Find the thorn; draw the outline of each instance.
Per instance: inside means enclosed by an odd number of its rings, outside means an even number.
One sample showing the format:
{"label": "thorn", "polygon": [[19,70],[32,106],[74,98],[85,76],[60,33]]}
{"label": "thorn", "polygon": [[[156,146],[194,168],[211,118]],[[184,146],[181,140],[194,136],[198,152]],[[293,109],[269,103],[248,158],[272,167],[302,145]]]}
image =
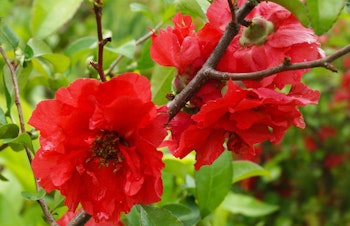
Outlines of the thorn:
{"label": "thorn", "polygon": [[325,62],[324,65],[325,68],[333,72],[337,73],[338,72],[337,68],[333,65],[327,62]]}
{"label": "thorn", "polygon": [[289,57],[285,57],[283,62],[283,66],[291,66],[292,65],[291,60],[291,58]]}

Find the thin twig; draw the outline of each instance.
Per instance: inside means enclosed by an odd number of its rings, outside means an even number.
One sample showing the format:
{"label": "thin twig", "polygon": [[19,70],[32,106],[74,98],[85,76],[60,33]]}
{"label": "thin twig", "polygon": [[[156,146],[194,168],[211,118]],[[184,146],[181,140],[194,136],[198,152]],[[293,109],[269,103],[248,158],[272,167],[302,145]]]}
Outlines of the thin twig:
{"label": "thin twig", "polygon": [[[150,38],[154,33],[156,31],[160,28],[163,23],[161,22],[151,31],[137,40],[136,39],[135,45],[137,46],[141,44]],[[113,74],[112,72],[117,65],[124,57],[124,55],[119,55],[112,63],[108,69],[106,73],[106,75],[113,76]]]}
{"label": "thin twig", "polygon": [[[16,72],[14,67],[11,63],[5,52],[1,46],[0,47],[0,52],[4,59],[10,71],[13,84],[15,93],[15,102],[17,109],[20,125],[20,130],[22,134],[26,132],[25,127],[25,122],[24,120],[22,108],[20,100],[20,96],[17,79]],[[38,200],[37,201],[41,207],[45,217],[48,223],[52,226],[58,226],[47,205],[44,199],[43,198]],[[29,163],[31,163],[33,158],[32,154],[29,148],[25,146],[24,146],[27,156]],[[39,192],[41,188],[36,179],[34,178],[37,193],[38,192]]]}
{"label": "thin twig", "polygon": [[304,69],[308,69],[312,68],[321,67],[325,68],[333,72],[337,72],[337,69],[330,63],[335,60],[349,53],[350,53],[350,45],[348,45],[338,50],[332,54],[328,56],[321,59],[316,60],[307,62],[295,63],[288,63],[290,64],[282,63],[281,65],[261,71],[245,73],[236,73],[220,72],[210,67],[206,72],[206,76],[210,79],[221,80],[226,80],[230,78],[233,80],[259,80],[266,77],[270,76],[274,74],[286,71]]}
{"label": "thin twig", "polygon": [[103,1],[101,0],[96,0],[94,3],[94,10],[96,21],[97,28],[98,44],[98,57],[97,62],[90,62],[90,64],[98,73],[100,78],[103,82],[107,81],[106,78],[103,67],[103,53],[104,47],[107,43],[111,41],[111,38],[109,37],[105,39],[103,39],[102,26],[102,15]]}

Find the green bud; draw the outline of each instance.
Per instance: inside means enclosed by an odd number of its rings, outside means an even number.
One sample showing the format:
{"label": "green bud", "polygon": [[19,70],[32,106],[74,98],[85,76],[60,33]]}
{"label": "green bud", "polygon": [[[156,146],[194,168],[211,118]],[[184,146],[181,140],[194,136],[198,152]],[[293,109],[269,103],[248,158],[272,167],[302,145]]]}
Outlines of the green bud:
{"label": "green bud", "polygon": [[260,17],[254,17],[251,24],[249,27],[245,27],[243,30],[242,36],[239,40],[241,45],[245,47],[245,46],[252,45],[261,45],[265,43],[269,35],[274,32],[274,27],[273,23]]}

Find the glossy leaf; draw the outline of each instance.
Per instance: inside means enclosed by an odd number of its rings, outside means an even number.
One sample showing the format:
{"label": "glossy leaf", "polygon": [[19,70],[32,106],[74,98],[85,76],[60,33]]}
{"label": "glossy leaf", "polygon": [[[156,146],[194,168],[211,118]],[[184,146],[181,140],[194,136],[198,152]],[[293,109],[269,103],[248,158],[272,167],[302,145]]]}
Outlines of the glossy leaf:
{"label": "glossy leaf", "polygon": [[175,203],[173,204],[168,204],[163,206],[163,208],[167,209],[174,215],[182,222],[184,226],[188,226],[195,225],[199,219],[199,213],[197,213],[187,206],[182,204]]}
{"label": "glossy leaf", "polygon": [[32,151],[34,151],[34,147],[33,146],[32,141],[28,133],[22,133],[17,137],[13,139],[7,141],[6,143],[8,143],[14,151],[20,151],[24,149],[24,147],[26,147],[30,149]]}
{"label": "glossy leaf", "polygon": [[42,38],[46,37],[54,32],[72,18],[75,13],[79,7],[83,0],[62,0],[58,1],[54,0],[35,0],[33,4],[33,13],[30,26],[32,32],[35,37]]}
{"label": "glossy leaf", "polygon": [[0,126],[0,139],[9,139],[17,137],[19,132],[19,127],[15,124],[7,124]]}
{"label": "glossy leaf", "polygon": [[3,44],[8,45],[12,47],[12,49],[16,49],[19,43],[19,39],[17,35],[14,32],[7,24],[3,24],[0,19],[0,44]]}
{"label": "glossy leaf", "polygon": [[293,15],[297,17],[300,22],[306,27],[310,26],[309,25],[309,21],[307,8],[304,3],[299,0],[287,0],[289,1],[283,0],[271,0],[271,2],[274,2],[282,6],[290,11]]}
{"label": "glossy leaf", "polygon": [[28,200],[35,201],[40,199],[44,197],[46,194],[45,190],[41,189],[40,191],[35,193],[24,191],[21,192],[22,197]]}
{"label": "glossy leaf", "polygon": [[115,53],[121,54],[122,55],[131,59],[134,57],[136,46],[136,44],[135,40],[132,40],[128,42],[117,48],[105,48]]}
{"label": "glossy leaf", "polygon": [[199,4],[197,0],[180,0],[176,1],[176,10],[188,15],[195,17],[199,17],[205,20],[206,19],[205,12],[201,5]]}
{"label": "glossy leaf", "polygon": [[2,108],[0,106],[0,124],[1,126],[7,124],[7,122],[5,114]]}
{"label": "glossy leaf", "polygon": [[227,210],[232,213],[236,214],[240,214],[251,217],[258,217],[267,215],[272,213],[278,210],[278,206],[273,205],[262,202],[252,197],[246,195],[240,194],[229,193],[225,199],[222,204],[222,208]]}
{"label": "glossy leaf", "polygon": [[175,73],[175,69],[170,67],[164,67],[157,65],[155,65],[153,73],[151,79],[151,83],[152,93],[153,97],[152,98],[155,103],[159,105],[166,104],[168,101],[165,96],[172,90],[172,81]]}
{"label": "glossy leaf", "polygon": [[80,51],[88,49],[96,48],[97,44],[97,39],[94,37],[86,37],[79,39],[70,44],[66,50],[65,49],[65,54],[69,56],[71,56]]}
{"label": "glossy leaf", "polygon": [[196,196],[202,217],[206,216],[216,209],[224,199],[228,192],[230,191],[233,173],[232,162],[232,152],[225,151],[212,165],[202,166],[201,169],[195,172]]}
{"label": "glossy leaf", "polygon": [[66,71],[70,64],[70,59],[64,55],[54,53],[56,54],[46,54],[41,56],[42,59],[44,59],[50,63],[51,63],[53,72],[64,73],[62,72]]}
{"label": "glossy leaf", "polygon": [[269,171],[266,170],[259,165],[250,161],[234,161],[233,164],[233,183],[252,177],[257,176],[268,176],[270,175]]}
{"label": "glossy leaf", "polygon": [[131,11],[135,12],[139,12],[142,13],[152,20],[153,20],[154,17],[153,17],[152,13],[148,7],[144,4],[138,3],[131,3],[130,6]]}
{"label": "glossy leaf", "polygon": [[340,13],[344,6],[345,2],[344,0],[331,1],[327,0],[306,0],[306,3],[308,7],[312,27],[317,35],[320,35],[326,32],[331,28],[338,17]]}
{"label": "glossy leaf", "polygon": [[52,51],[50,47],[43,41],[41,39],[35,38],[31,38],[27,43],[24,53],[25,53],[25,59],[30,59],[33,57],[34,57],[43,56],[41,55],[52,53]]}
{"label": "glossy leaf", "polygon": [[162,226],[166,225],[177,226],[183,226],[182,222],[175,217],[170,211],[164,208],[148,206],[143,205],[139,207],[140,213],[140,218],[141,226]]}
{"label": "glossy leaf", "polygon": [[143,70],[148,69],[154,66],[155,64],[150,55],[150,47],[152,42],[150,41],[152,40],[147,40],[143,46],[140,55],[140,56],[137,62],[137,69],[139,70]]}

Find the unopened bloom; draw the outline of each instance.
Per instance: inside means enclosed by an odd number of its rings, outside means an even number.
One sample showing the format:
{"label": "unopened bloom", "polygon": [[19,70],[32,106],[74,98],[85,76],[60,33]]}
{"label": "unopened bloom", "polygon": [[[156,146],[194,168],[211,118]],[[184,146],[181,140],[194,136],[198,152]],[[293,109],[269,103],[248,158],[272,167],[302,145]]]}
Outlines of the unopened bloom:
{"label": "unopened bloom", "polygon": [[56,98],[39,103],[28,123],[40,131],[40,142],[41,146],[34,158],[32,165],[35,175],[39,180],[40,185],[48,192],[57,189],[66,197],[65,203],[70,211],[74,212],[78,204],[98,222],[118,222],[122,211],[128,213],[134,204],[149,204],[160,200],[162,192],[161,170],[164,166],[162,159],[162,153],[156,149],[167,134],[164,128],[168,118],[166,109],[155,106],[151,100],[150,84],[147,79],[134,73],[126,73],[103,83],[93,79],[78,79],[68,87],[59,89],[56,94]]}

